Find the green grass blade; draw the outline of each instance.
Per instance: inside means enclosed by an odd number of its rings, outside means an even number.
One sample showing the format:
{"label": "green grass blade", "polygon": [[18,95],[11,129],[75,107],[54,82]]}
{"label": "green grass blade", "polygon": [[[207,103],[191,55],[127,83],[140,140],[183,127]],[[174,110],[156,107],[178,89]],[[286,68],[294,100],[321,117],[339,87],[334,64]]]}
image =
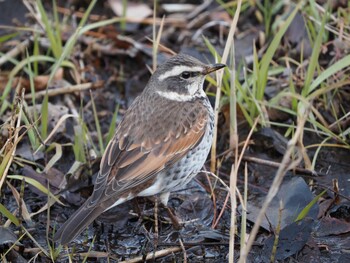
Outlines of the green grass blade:
{"label": "green grass blade", "polygon": [[80,34],[83,34],[87,32],[88,31],[101,27],[115,23],[121,22],[122,18],[113,18],[111,19],[110,19],[93,23],[85,26],[81,29]]}
{"label": "green grass blade", "polygon": [[19,220],[16,217],[16,216],[11,213],[5,206],[0,203],[0,213],[6,217],[14,224],[17,226],[21,225],[20,224]]}
{"label": "green grass blade", "polygon": [[322,40],[325,28],[326,18],[327,20],[327,15],[325,15],[322,21],[321,27],[316,39],[313,45],[313,49],[306,75],[306,78],[304,83],[304,87],[302,91],[302,94],[305,98],[310,92],[310,85],[314,76],[314,73],[316,68],[318,64],[318,58],[319,56],[322,43]]}
{"label": "green grass blade", "polygon": [[[292,94],[296,94],[296,91],[292,76],[290,75],[289,87]],[[294,96],[292,96],[292,108],[293,112],[296,112],[297,110],[298,102],[296,97]]]}
{"label": "green grass blade", "polygon": [[18,32],[14,32],[16,33],[12,33],[0,36],[0,43],[3,43],[15,37],[20,33]]}
{"label": "green grass blade", "polygon": [[49,111],[48,106],[48,94],[46,93],[43,100],[41,107],[41,137],[44,139],[46,139],[48,130],[48,120],[49,116],[48,111]]}
{"label": "green grass blade", "polygon": [[74,126],[74,141],[73,150],[75,158],[75,160],[80,162],[82,163],[86,163],[86,161],[84,149],[84,143],[86,136],[85,130],[82,126],[76,125],[78,126]]}
{"label": "green grass blade", "polygon": [[317,204],[316,203],[319,199],[321,197],[327,192],[327,189],[326,189],[323,191],[312,200],[299,214],[295,220],[295,222],[299,221],[305,218],[311,209],[313,205]]}
{"label": "green grass blade", "polygon": [[263,98],[264,93],[267,82],[267,79],[269,66],[276,51],[279,46],[280,43],[283,36],[287,30],[301,6],[302,2],[300,2],[293,11],[280,29],[269,46],[262,59],[260,63],[260,68],[259,72],[257,92],[258,92],[258,98],[259,100]]}
{"label": "green grass blade", "polygon": [[[35,33],[34,35],[33,52],[33,56],[38,56],[40,55],[39,46],[39,35]],[[38,76],[39,72],[39,65],[38,61],[34,61],[33,63],[33,67],[34,75],[37,76]]]}
{"label": "green grass blade", "polygon": [[97,1],[98,0],[94,0],[92,1],[91,1],[86,11],[85,11],[83,16],[81,20],[80,19],[79,27],[83,27],[85,24],[91,12]]}
{"label": "green grass blade", "polygon": [[[33,149],[36,149],[37,147],[37,141],[35,135],[35,133],[31,127],[31,124],[28,119],[25,113],[24,115],[23,113],[22,118],[22,119],[24,123],[27,127],[27,131],[29,140]],[[25,102],[23,106],[24,106],[25,112],[28,112],[28,106]],[[35,124],[36,123],[32,124],[35,125]]]}
{"label": "green grass blade", "polygon": [[49,161],[45,167],[44,172],[47,173],[54,165],[62,156],[62,145],[57,143],[52,143],[48,149],[46,150],[49,151],[54,147],[55,147],[55,153]]}
{"label": "green grass blade", "polygon": [[101,155],[104,151],[103,137],[99,121],[98,117],[95,103],[93,98],[92,93],[90,93],[92,105],[93,112],[95,124],[98,138],[98,139],[100,150]]}
{"label": "green grass blade", "polygon": [[116,127],[117,118],[119,110],[119,104],[117,104],[117,105],[112,118],[107,137],[105,145],[107,146],[107,145],[114,135]]}
{"label": "green grass blade", "polygon": [[127,6],[128,0],[122,0],[122,16],[123,20],[121,21],[120,26],[122,31],[125,32],[126,28],[126,24],[125,17],[126,19]]}
{"label": "green grass blade", "polygon": [[4,89],[1,97],[0,98],[0,103],[1,105],[0,110],[0,114],[1,116],[10,105],[9,104],[6,100],[7,97],[11,90],[13,79],[14,78],[10,78],[6,85]]}
{"label": "green grass blade", "polygon": [[54,56],[57,60],[59,58],[62,52],[62,48],[59,45],[55,36],[55,32],[53,30],[52,26],[51,26],[46,12],[44,8],[41,0],[37,0],[39,1],[36,1],[42,20],[43,23],[45,27],[45,31],[50,42],[51,48]]}
{"label": "green grass blade", "polygon": [[59,48],[59,50],[62,50],[63,44],[62,46],[61,29],[61,22],[60,24],[57,8],[57,0],[52,0],[52,5],[54,20],[54,34],[57,44],[57,45]]}
{"label": "green grass blade", "polygon": [[324,81],[329,78],[336,73],[341,70],[346,68],[350,66],[350,55],[345,56],[345,57],[338,61],[334,64],[330,66],[324,71],[313,81],[308,90],[309,94],[314,90]]}
{"label": "green grass blade", "polygon": [[[38,117],[37,109],[36,108],[35,91],[34,79],[34,75],[36,76],[35,72],[32,71],[31,63],[28,60],[30,56],[27,51],[27,62],[29,75],[30,87],[32,98],[32,106],[33,111],[34,119],[37,119]],[[34,61],[33,64],[33,66],[37,68],[38,66],[38,65],[37,61]]]}
{"label": "green grass blade", "polygon": [[[251,77],[253,79],[251,91],[248,88],[247,91],[250,96],[248,100],[247,101],[248,109],[250,109],[250,114],[252,119],[256,117],[257,115],[257,110],[258,106],[256,102],[259,97],[257,89],[258,89],[259,73],[259,61],[257,51],[255,45],[253,47],[253,72]],[[262,101],[262,97],[258,100]]]}
{"label": "green grass blade", "polygon": [[[32,63],[36,61],[41,62],[48,62],[55,63],[56,61],[57,60],[53,58],[48,56],[40,55],[38,56],[31,56],[28,58],[21,61],[12,69],[10,73],[9,78],[10,79],[14,78],[20,71],[21,70],[25,67],[27,63]],[[62,64],[62,66],[72,68],[74,69],[75,67],[76,66],[72,63],[68,61],[63,61]],[[26,71],[26,73],[30,74],[30,72]]]}
{"label": "green grass blade", "polygon": [[[80,33],[81,28],[77,28],[77,29],[74,33],[68,40],[59,59],[55,62],[53,66],[49,77],[48,84],[48,86],[54,77],[59,67],[61,67],[61,66],[63,62],[70,53],[73,48]],[[72,67],[75,68],[75,66]]]}
{"label": "green grass blade", "polygon": [[63,203],[54,195],[44,186],[39,182],[36,180],[32,178],[20,175],[8,175],[7,178],[12,179],[18,180],[22,181],[23,180],[27,183],[31,185],[43,193],[50,196],[52,198],[57,202],[61,204]]}

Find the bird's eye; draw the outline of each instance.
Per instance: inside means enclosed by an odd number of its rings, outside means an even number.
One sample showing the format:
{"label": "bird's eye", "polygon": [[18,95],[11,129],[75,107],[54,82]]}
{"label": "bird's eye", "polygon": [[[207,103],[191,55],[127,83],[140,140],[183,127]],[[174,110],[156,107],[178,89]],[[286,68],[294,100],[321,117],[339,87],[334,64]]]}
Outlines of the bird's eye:
{"label": "bird's eye", "polygon": [[181,74],[181,78],[184,79],[189,79],[191,76],[191,72],[185,71]]}

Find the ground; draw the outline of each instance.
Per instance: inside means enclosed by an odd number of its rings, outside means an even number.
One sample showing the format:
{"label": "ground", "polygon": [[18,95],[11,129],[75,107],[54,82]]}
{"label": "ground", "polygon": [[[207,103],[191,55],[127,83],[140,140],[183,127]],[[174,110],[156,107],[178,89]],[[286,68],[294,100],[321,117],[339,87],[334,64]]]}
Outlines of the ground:
{"label": "ground", "polygon": [[[238,1],[87,1],[32,1],[15,2],[4,0],[0,4],[3,15],[0,20],[0,169],[1,204],[0,250],[1,262],[96,262],[227,262],[239,262],[247,253],[247,262],[348,262],[350,258],[350,148],[349,143],[350,75],[350,4],[346,1],[312,1],[296,4],[286,1],[244,1],[240,7]],[[74,241],[63,247],[51,240],[55,231],[91,194],[102,154],[116,127],[135,97],[141,93],[155,67],[179,52],[191,55],[206,63],[222,62],[228,65],[220,82],[221,76],[209,76],[204,86],[213,107],[219,109],[216,118],[217,138],[203,170],[184,190],[171,193],[169,204],[182,224],[180,231],[174,227],[165,208],[156,204],[156,197],[135,199],[105,212]]]}

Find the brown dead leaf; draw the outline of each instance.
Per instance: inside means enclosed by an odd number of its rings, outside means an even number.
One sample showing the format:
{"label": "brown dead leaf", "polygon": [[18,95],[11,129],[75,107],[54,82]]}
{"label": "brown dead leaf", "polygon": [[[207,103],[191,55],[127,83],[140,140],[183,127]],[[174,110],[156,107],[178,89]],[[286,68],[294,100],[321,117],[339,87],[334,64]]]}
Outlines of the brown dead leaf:
{"label": "brown dead leaf", "polygon": [[232,19],[230,15],[229,16],[228,12],[224,11],[218,11],[216,12],[211,12],[209,16],[210,17],[210,21],[224,21],[228,23],[231,23]]}
{"label": "brown dead leaf", "polygon": [[[34,86],[36,91],[44,90],[47,87],[50,76],[48,75],[41,75],[34,77],[33,82],[34,80]],[[13,82],[12,83],[12,88],[16,88],[19,84],[23,87],[24,87],[26,91],[30,91],[30,80],[27,78],[19,77],[15,77]],[[5,75],[3,74],[1,75],[0,76],[0,91],[4,90],[9,80],[8,75],[9,77],[9,74]],[[62,80],[63,78],[63,68],[59,68],[54,76],[52,80],[55,81]]]}
{"label": "brown dead leaf", "polygon": [[[43,90],[47,87],[50,76],[48,75],[41,75],[34,77],[34,86],[36,91]],[[30,91],[30,80],[25,78],[16,78],[16,79],[13,84],[14,87],[18,85],[18,81],[20,81],[20,84],[27,90],[25,91]],[[56,81],[58,80],[62,80],[63,78],[63,68],[59,68],[54,76],[52,80]]]}

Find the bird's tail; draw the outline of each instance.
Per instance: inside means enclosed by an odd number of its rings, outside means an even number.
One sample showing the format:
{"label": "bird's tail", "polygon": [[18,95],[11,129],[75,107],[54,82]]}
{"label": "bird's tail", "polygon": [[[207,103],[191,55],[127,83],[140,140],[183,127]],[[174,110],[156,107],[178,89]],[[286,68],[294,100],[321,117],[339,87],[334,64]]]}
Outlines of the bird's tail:
{"label": "bird's tail", "polygon": [[83,206],[78,209],[61,227],[54,235],[54,241],[59,241],[63,245],[64,245],[75,239],[79,234],[99,216],[105,209],[99,205],[91,207],[89,205],[89,199],[83,205]]}

